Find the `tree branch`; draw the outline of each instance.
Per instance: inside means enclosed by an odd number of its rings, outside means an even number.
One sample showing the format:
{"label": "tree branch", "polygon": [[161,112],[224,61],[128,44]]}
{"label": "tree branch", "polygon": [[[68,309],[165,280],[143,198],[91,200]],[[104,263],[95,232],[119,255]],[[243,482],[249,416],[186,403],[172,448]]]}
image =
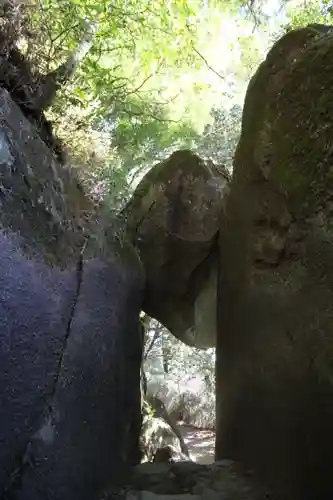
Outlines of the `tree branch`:
{"label": "tree branch", "polygon": [[132,90],[126,93],[126,95],[129,95],[137,93],[145,84],[148,81],[155,75],[153,73],[151,74],[143,80],[141,84]]}
{"label": "tree branch", "polygon": [[121,111],[129,116],[136,117],[152,118],[150,119],[152,119],[162,123],[180,123],[181,120],[174,120],[166,118],[161,118],[151,113],[148,113],[141,110],[136,112],[137,111],[130,110],[125,108]]}
{"label": "tree branch", "polygon": [[226,79],[210,65],[206,59],[195,47],[192,42],[192,47],[195,52],[204,62],[208,68],[209,69],[216,75],[221,79],[224,80]]}
{"label": "tree branch", "polygon": [[[57,90],[71,78],[79,65],[90,49],[92,45],[94,36],[98,26],[91,23],[87,23],[87,28],[86,32],[82,37],[78,45],[70,54],[64,64],[61,64],[58,68],[42,77],[38,86],[34,93],[33,98],[35,108],[41,110],[46,110],[52,103],[55,97]],[[51,43],[55,43],[53,39]],[[74,29],[73,26],[69,29]]]}
{"label": "tree branch", "polygon": [[161,328],[157,328],[159,329],[156,329],[153,337],[145,352],[144,356],[144,360],[146,360],[149,354],[150,353],[159,337],[162,335],[163,331],[163,329]]}

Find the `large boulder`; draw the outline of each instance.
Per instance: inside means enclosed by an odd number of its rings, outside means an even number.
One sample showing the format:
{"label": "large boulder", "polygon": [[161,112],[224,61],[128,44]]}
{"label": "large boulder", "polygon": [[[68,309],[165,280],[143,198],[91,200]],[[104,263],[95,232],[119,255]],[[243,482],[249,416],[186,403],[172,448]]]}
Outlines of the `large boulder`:
{"label": "large boulder", "polygon": [[241,136],[234,160],[234,172],[226,208],[227,216],[220,223],[220,278],[218,294],[217,383],[217,457],[227,456],[242,461],[264,479],[276,498],[280,500],[330,499],[333,493],[332,459],[333,435],[333,231],[333,179],[332,175],[333,127],[333,36],[327,27],[311,26],[288,33],[276,43],[250,82],[245,101]]}
{"label": "large boulder", "polygon": [[147,282],[143,307],[147,314],[157,319],[163,324],[178,338],[188,344],[200,347],[209,347],[215,345],[216,331],[215,313],[217,282],[217,240],[218,226],[228,188],[228,175],[224,169],[218,169],[210,162],[204,161],[190,151],[182,150],[174,153],[166,160],[154,166],[142,180],[123,212],[130,237],[135,243],[138,249],[146,272]]}
{"label": "large boulder", "polygon": [[[154,419],[157,420],[161,420],[169,427],[173,434],[176,439],[176,444],[180,447],[179,451],[183,454],[188,457],[189,455],[188,447],[187,446],[177,425],[177,420],[172,417],[168,412],[165,405],[161,399],[155,396],[147,396],[146,400],[150,407],[153,411]],[[166,443],[159,443],[160,445],[164,445]],[[168,444],[174,445],[174,443],[170,443]]]}
{"label": "large boulder", "polygon": [[152,416],[144,418],[141,433],[141,439],[140,439],[142,455],[142,462],[163,461],[161,456],[168,461],[168,459],[172,458],[173,453],[184,459],[189,459],[187,454],[183,454],[180,445],[178,437],[164,419]]}
{"label": "large boulder", "polygon": [[141,420],[140,379],[140,366],[142,354],[142,333],[139,326],[139,313],[142,301],[144,281],[142,266],[133,248],[104,231],[102,221],[98,220],[95,208],[83,192],[72,173],[60,168],[44,143],[5,90],[0,90],[0,162],[1,180],[0,191],[1,213],[0,252],[2,264],[0,270],[0,312],[1,322],[0,345],[0,497],[27,500],[49,499],[56,500],[94,500],[108,486],[119,482],[130,466],[139,461],[139,433]]}

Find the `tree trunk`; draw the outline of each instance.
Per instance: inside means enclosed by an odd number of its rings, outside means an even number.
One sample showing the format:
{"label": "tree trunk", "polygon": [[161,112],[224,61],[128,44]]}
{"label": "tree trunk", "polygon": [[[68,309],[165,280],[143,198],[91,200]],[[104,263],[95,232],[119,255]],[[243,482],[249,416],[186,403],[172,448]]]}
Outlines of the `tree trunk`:
{"label": "tree trunk", "polygon": [[168,345],[167,340],[164,334],[162,336],[162,351],[163,369],[165,374],[168,374],[169,372],[169,365],[170,353],[170,349]]}

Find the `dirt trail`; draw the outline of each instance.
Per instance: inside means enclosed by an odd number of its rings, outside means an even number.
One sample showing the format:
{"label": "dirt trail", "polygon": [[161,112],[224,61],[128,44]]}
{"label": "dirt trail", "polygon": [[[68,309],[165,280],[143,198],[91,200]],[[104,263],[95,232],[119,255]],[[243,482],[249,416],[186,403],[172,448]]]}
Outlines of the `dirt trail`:
{"label": "dirt trail", "polygon": [[215,432],[208,430],[201,430],[195,427],[181,423],[178,423],[178,427],[183,437],[185,442],[188,447],[191,459],[197,463],[202,464],[210,464],[214,462]]}

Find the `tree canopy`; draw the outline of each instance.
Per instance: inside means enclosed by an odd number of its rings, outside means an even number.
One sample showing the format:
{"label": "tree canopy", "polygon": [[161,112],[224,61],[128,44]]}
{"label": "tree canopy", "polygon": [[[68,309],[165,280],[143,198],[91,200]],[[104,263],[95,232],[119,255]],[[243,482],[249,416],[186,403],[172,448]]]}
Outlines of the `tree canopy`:
{"label": "tree canopy", "polygon": [[92,193],[99,197],[109,196],[111,209],[119,206],[146,169],[177,148],[189,147],[206,157],[231,167],[233,153],[239,134],[243,99],[249,78],[264,56],[274,39],[291,26],[330,20],[331,10],[329,2],[270,1],[214,0],[149,0],[114,0],[30,0],[16,5],[23,19],[18,39],[19,46],[41,74],[46,74],[65,64],[72,64],[74,76],[61,87],[47,114],[71,152],[73,163],[80,167]]}

